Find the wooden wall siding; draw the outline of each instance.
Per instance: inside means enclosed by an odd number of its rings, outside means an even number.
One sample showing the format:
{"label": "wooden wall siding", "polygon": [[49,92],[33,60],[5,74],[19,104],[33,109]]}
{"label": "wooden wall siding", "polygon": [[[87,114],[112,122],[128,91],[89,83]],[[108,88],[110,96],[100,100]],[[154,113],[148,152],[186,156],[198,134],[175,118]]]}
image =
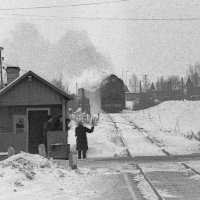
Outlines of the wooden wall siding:
{"label": "wooden wall siding", "polygon": [[10,109],[3,107],[1,108],[0,109],[0,119],[1,117],[0,123],[1,121],[0,126],[1,128],[0,133],[11,133],[13,132],[12,128],[13,130],[12,126],[13,122],[11,111]]}
{"label": "wooden wall siding", "polygon": [[3,133],[13,133],[13,115],[26,115],[26,108],[24,107],[1,107],[0,110],[0,134]]}
{"label": "wooden wall siding", "polygon": [[14,147],[16,152],[25,151],[26,151],[26,139],[27,133],[19,133],[17,134],[0,134],[0,152],[7,152],[9,146],[10,148],[10,146]]}
{"label": "wooden wall siding", "polygon": [[0,152],[6,152],[8,149],[8,147],[13,146],[17,152],[22,151],[26,151],[27,134],[26,130],[24,133],[13,133],[13,115],[26,115],[26,109],[29,108],[50,108],[50,113],[54,118],[62,114],[62,106],[60,105],[48,105],[50,106],[45,105],[46,106],[42,105],[38,106],[10,106],[0,107]]}
{"label": "wooden wall siding", "polygon": [[26,109],[29,108],[50,108],[50,114],[51,114],[53,118],[57,117],[57,116],[62,114],[62,106],[60,105],[55,105],[45,106],[41,105],[39,106],[20,106],[0,107],[0,134],[3,133],[13,133],[13,115],[26,115]]}
{"label": "wooden wall siding", "polygon": [[32,77],[32,81],[30,82],[28,81],[28,77],[27,77],[5,93],[1,96],[0,101],[0,105],[36,105],[47,104],[45,105],[54,104],[61,104],[62,102],[62,96],[52,89],[46,85],[44,84],[34,77]]}
{"label": "wooden wall siding", "polygon": [[50,106],[50,113],[54,119],[56,117],[59,115],[62,115],[62,106],[60,105],[58,106]]}

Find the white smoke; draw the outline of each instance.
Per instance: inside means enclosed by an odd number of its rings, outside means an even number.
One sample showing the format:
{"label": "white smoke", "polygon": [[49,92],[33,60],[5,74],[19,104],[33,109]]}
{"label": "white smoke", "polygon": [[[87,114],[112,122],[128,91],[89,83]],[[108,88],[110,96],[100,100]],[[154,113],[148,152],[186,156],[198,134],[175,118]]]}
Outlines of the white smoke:
{"label": "white smoke", "polygon": [[74,85],[71,88],[75,87],[75,83],[77,83],[78,87],[78,88],[82,87],[87,90],[90,91],[94,91],[101,86],[100,85],[100,84],[103,79],[107,76],[108,76],[109,72],[108,70],[95,69],[93,70],[85,69],[82,74],[82,75],[74,79],[73,80]]}
{"label": "white smoke", "polygon": [[86,31],[75,31],[67,30],[61,39],[54,44],[47,40],[41,35],[37,29],[34,24],[28,23],[21,23],[16,26],[14,31],[12,32],[11,37],[4,41],[3,45],[4,47],[5,62],[12,65],[18,66],[22,69],[27,71],[32,70],[50,81],[55,78],[57,78],[61,75],[65,83],[69,85],[69,89],[74,91],[75,86],[77,81],[80,87],[93,88],[90,86],[95,86],[99,84],[100,80],[107,74],[113,71],[112,63],[109,58],[98,51],[91,41]]}

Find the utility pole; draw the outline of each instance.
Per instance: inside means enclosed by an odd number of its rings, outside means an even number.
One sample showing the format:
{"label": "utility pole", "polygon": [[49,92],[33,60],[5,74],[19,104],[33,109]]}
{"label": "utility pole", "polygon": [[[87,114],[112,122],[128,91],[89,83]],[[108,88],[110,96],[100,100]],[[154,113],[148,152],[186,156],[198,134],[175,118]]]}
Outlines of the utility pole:
{"label": "utility pole", "polygon": [[0,66],[1,80],[1,90],[3,87],[3,70],[2,67],[3,69],[2,64],[2,55],[3,47],[0,47]]}
{"label": "utility pole", "polygon": [[182,96],[184,102],[184,85],[183,78],[181,78],[182,88]]}
{"label": "utility pole", "polygon": [[69,94],[69,88],[67,84],[67,94]]}
{"label": "utility pole", "polygon": [[124,71],[122,67],[122,80],[123,82]]}
{"label": "utility pole", "polygon": [[78,83],[76,81],[76,95],[78,95]]}
{"label": "utility pole", "polygon": [[126,74],[126,86],[127,84],[127,74],[129,71],[127,69]]}
{"label": "utility pole", "polygon": [[140,95],[142,92],[142,85],[140,80]]}
{"label": "utility pole", "polygon": [[149,75],[144,75],[144,92],[147,92],[147,76]]}

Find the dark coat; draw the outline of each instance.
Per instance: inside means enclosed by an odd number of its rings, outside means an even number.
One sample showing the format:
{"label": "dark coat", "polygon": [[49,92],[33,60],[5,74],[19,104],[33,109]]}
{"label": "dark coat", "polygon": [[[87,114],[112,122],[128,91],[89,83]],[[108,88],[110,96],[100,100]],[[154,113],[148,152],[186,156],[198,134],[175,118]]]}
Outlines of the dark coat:
{"label": "dark coat", "polygon": [[92,133],[94,131],[94,127],[93,127],[90,129],[81,125],[77,126],[79,127],[76,127],[75,131],[75,135],[77,138],[77,144],[76,149],[79,151],[84,151],[88,150],[88,146],[87,137],[86,133]]}
{"label": "dark coat", "polygon": [[[53,131],[62,131],[63,129],[63,124],[64,123],[60,122],[60,119],[56,119],[53,123]],[[69,124],[70,123],[70,119],[67,118],[65,121],[66,127],[66,129],[64,130],[68,131],[70,129]]]}
{"label": "dark coat", "polygon": [[47,131],[52,131],[53,129],[53,125],[51,121],[45,121],[43,124],[43,136],[46,137],[47,137]]}

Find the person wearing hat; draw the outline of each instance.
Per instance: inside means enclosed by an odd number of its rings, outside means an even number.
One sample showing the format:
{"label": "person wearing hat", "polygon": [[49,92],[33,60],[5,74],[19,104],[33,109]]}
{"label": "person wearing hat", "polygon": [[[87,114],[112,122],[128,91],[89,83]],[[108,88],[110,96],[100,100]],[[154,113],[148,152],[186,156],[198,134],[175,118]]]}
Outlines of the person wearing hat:
{"label": "person wearing hat", "polygon": [[94,125],[93,123],[91,129],[87,128],[88,127],[83,126],[83,122],[79,120],[78,125],[75,130],[75,136],[77,137],[76,142],[77,142],[76,145],[76,149],[78,152],[78,157],[80,160],[82,155],[84,159],[85,157],[86,159],[86,153],[88,149],[87,134],[88,133],[92,133],[94,130]]}

